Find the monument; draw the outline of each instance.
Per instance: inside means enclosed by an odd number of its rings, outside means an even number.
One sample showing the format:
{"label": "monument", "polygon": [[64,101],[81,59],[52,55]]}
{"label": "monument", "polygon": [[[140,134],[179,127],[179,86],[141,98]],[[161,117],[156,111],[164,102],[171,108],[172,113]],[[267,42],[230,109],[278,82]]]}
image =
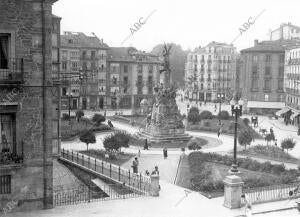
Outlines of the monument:
{"label": "monument", "polygon": [[176,144],[180,143],[184,147],[191,137],[187,134],[185,134],[185,126],[183,125],[182,118],[176,103],[176,88],[170,85],[170,80],[171,74],[169,58],[171,46],[164,45],[163,56],[164,57],[163,68],[159,73],[163,73],[163,82],[158,86],[154,88],[155,100],[153,104],[151,112],[147,116],[147,120],[146,127],[139,133],[141,137],[148,139],[149,142],[159,143],[163,145],[166,143],[170,144],[171,143]]}

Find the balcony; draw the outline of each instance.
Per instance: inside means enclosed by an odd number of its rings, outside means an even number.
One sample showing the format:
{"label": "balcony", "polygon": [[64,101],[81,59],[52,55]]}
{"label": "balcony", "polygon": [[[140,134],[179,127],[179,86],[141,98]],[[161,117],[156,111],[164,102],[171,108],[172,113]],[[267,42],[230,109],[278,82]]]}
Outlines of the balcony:
{"label": "balcony", "polygon": [[267,88],[264,88],[263,91],[268,93],[271,92],[271,89]]}
{"label": "balcony", "polygon": [[11,58],[7,60],[9,61],[1,61],[0,64],[0,83],[9,85],[12,84],[21,84],[23,81],[24,64],[24,60],[22,59],[17,59]]}
{"label": "balcony", "polygon": [[23,163],[23,157],[22,153],[21,155],[15,154],[17,153],[12,153],[9,148],[2,148],[2,152],[0,154],[0,166],[7,165],[19,164]]}

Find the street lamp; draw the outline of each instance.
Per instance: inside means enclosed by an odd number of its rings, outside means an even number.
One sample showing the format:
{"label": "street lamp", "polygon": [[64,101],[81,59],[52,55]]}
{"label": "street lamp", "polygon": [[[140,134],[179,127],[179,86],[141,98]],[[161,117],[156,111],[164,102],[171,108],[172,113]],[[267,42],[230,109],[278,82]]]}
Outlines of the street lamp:
{"label": "street lamp", "polygon": [[71,113],[70,115],[71,109],[71,104],[72,92],[70,92],[67,94],[68,98],[68,102],[69,116],[69,123],[71,123],[71,118],[70,117]]}
{"label": "street lamp", "polygon": [[234,174],[239,173],[238,169],[237,168],[237,156],[236,158],[237,150],[237,133],[238,117],[242,115],[242,111],[243,101],[241,98],[238,102],[236,100],[232,99],[230,102],[232,114],[232,116],[235,115],[235,123],[234,140],[234,158],[232,166],[229,172],[229,173]]}

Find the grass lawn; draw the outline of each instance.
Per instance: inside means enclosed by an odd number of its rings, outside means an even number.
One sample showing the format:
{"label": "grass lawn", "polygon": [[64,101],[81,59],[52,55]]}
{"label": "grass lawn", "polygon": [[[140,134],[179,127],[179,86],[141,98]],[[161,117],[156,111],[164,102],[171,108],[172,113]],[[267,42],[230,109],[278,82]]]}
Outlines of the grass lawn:
{"label": "grass lawn", "polygon": [[[207,142],[207,144],[201,147],[204,149],[216,147],[222,144],[223,143],[218,140],[213,138],[202,136],[204,137],[195,137],[190,140],[190,141],[195,140],[199,142],[201,142],[198,140],[206,140]],[[164,143],[150,143],[148,140],[149,149],[154,148],[164,148],[162,147],[171,148],[178,148],[178,149],[183,147],[187,149],[187,144],[189,143],[184,144],[180,144]],[[145,140],[140,138],[134,137],[130,139],[129,145],[132,146],[137,146],[143,148],[145,143]]]}
{"label": "grass lawn", "polygon": [[[207,119],[203,120],[198,123],[194,124],[188,123],[186,130],[195,131],[206,131],[213,132],[217,133],[220,127],[219,123],[218,118],[215,118],[211,119]],[[221,120],[222,128],[222,133],[232,135],[234,134],[234,119],[229,119],[227,120]],[[238,131],[244,128],[248,128],[253,134],[255,139],[263,139],[263,137],[258,133],[250,127],[246,126],[243,122],[242,119],[239,119],[238,122]]]}
{"label": "grass lawn", "polygon": [[120,165],[119,166],[123,164],[129,160],[136,155],[132,154],[124,153],[117,153],[113,155],[110,155],[110,158],[106,160],[105,158],[105,154],[108,153],[104,150],[99,150],[91,149],[87,151],[80,151],[80,153],[87,155],[91,157],[93,157],[100,160],[106,161],[113,164],[118,165]]}

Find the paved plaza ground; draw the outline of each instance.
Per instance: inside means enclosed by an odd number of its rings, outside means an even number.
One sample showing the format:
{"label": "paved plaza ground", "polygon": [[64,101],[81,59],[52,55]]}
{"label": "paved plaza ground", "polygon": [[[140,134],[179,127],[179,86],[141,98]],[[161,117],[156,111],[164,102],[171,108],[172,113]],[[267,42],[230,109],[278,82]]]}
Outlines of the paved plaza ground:
{"label": "paved plaza ground", "polygon": [[[147,168],[150,172],[157,165],[160,171],[161,185],[160,197],[146,197],[121,200],[104,201],[68,206],[56,207],[50,210],[35,211],[30,213],[17,213],[9,214],[8,216],[22,217],[49,216],[75,217],[79,216],[116,217],[147,217],[160,216],[164,217],[195,216],[242,216],[244,213],[244,208],[231,210],[223,207],[223,197],[209,199],[196,192],[191,191],[175,185],[173,185],[177,170],[180,157],[183,153],[180,149],[168,149],[168,158],[164,160],[161,148],[150,148],[150,150],[141,150],[141,155],[139,158],[139,169],[143,174]],[[288,200],[255,205],[254,204],[252,212],[257,216],[299,216],[298,211],[294,208],[296,205],[295,200],[289,201]],[[300,138],[296,134],[296,127],[290,126],[285,126],[281,120],[272,120],[267,117],[259,116],[259,127],[268,129],[272,126],[279,145],[282,138],[291,137],[295,139],[297,143],[295,148],[290,153],[296,157],[300,157]],[[217,141],[216,145],[209,146],[201,150],[204,152],[217,152],[223,154],[227,154],[233,151],[233,137],[228,135],[222,135],[218,138],[215,133],[197,132],[186,132],[193,136],[211,138],[210,142]],[[86,150],[86,145],[77,139],[70,141],[66,141],[62,143],[62,148],[72,150]],[[103,149],[103,139],[112,132],[106,132],[96,134],[97,143],[88,145],[90,149]],[[125,130],[131,133],[136,133],[141,129],[122,123],[113,121],[114,126],[118,129]],[[216,114],[214,104],[207,104],[206,106],[198,107],[202,110],[209,110]],[[131,147],[123,150],[124,152],[137,154],[140,147]],[[180,111],[185,114],[187,107],[187,102],[178,102]],[[130,169],[132,164],[132,159],[121,166]],[[252,145],[257,144],[266,144],[264,140],[255,140]],[[293,164],[285,164],[287,168],[295,168],[299,165]],[[230,105],[222,105],[222,109],[230,111]],[[85,112],[89,118],[95,112],[89,111]],[[108,116],[113,115],[116,111],[109,111]],[[266,160],[258,158],[254,158],[261,162],[265,162]],[[63,176],[68,173],[64,173],[56,176]],[[123,111],[123,112],[130,114],[130,111]],[[186,150],[185,155],[191,152]],[[272,161],[272,163],[282,163],[280,162]],[[78,181],[71,179],[76,183]],[[250,117],[245,115],[244,117]]]}

